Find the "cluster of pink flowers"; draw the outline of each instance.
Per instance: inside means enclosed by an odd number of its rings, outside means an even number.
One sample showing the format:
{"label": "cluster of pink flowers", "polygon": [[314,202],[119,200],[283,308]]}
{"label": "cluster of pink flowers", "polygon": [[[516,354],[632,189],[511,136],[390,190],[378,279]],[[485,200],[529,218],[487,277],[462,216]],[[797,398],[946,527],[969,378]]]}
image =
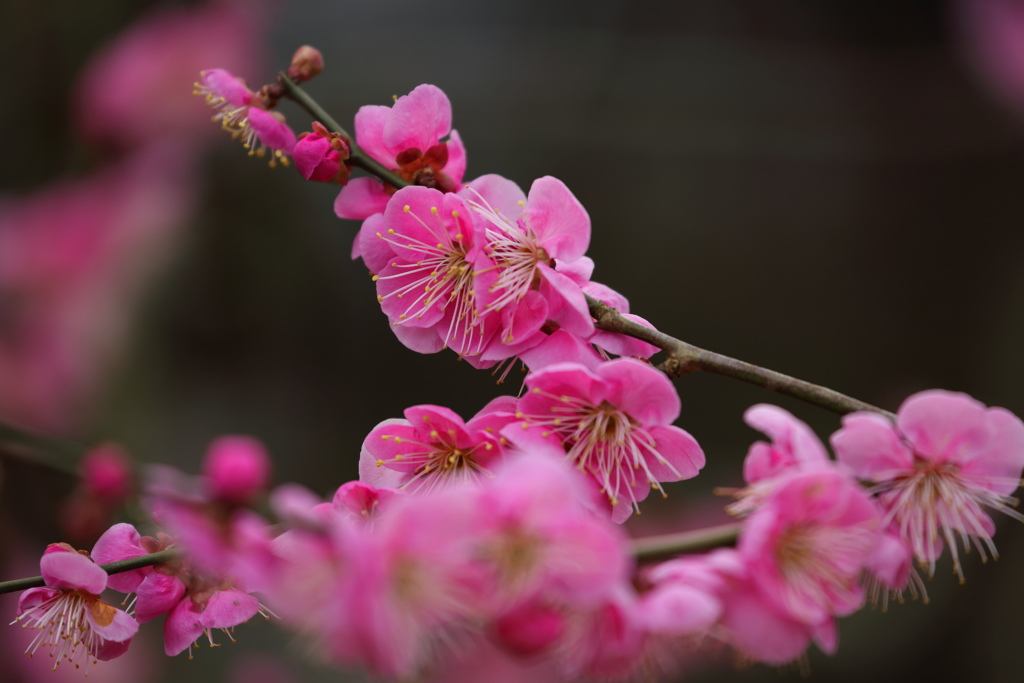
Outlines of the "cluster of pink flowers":
{"label": "cluster of pink flowers", "polygon": [[[163,615],[165,651],[175,655],[261,614],[301,634],[327,662],[364,667],[389,679],[423,675],[481,653],[542,667],[557,677],[595,676],[615,680],[677,666],[700,639],[716,639],[750,660],[778,665],[801,657],[811,643],[831,654],[838,646],[837,620],[871,603],[927,594],[914,562],[931,572],[946,543],[958,573],[957,542],[994,556],[992,509],[1022,519],[1009,505],[1024,466],[1024,423],[1001,408],[987,408],[962,394],[931,390],[908,398],[893,422],[874,414],[852,413],[832,438],[837,460],[806,425],[782,409],[762,404],[747,411],[746,421],[771,439],[753,444],[743,467],[747,486],[737,491],[730,510],[742,519],[736,546],[638,567],[619,523],[653,485],[694,475],[704,459],[690,435],[670,425],[675,403],[651,367],[631,359],[617,359],[590,369],[574,363],[552,365],[529,376],[524,397],[496,399],[467,422],[441,406],[415,406],[377,426],[364,440],[359,479],[342,485],[328,503],[296,483],[279,486],[268,495],[277,525],[253,511],[269,485],[269,458],[259,443],[246,437],[222,437],[211,444],[199,479],[164,467],[152,470],[144,499],[154,520],[166,530],[144,538],[129,524],[116,524],[101,536],[89,559],[78,554],[55,570],[56,545],[42,558],[47,587],[24,593],[16,620],[41,631],[27,649],[52,648],[58,660],[105,659],[123,653],[139,625]],[[107,577],[92,564],[133,558],[177,548],[174,559]],[[127,615],[98,599],[104,587],[135,595]],[[63,617],[69,609],[82,612],[70,623]]]}
{"label": "cluster of pink flowers", "polygon": [[[162,617],[165,652],[172,657],[225,633],[255,616],[276,617],[329,663],[360,666],[389,679],[421,678],[473,659],[474,653],[537,666],[560,680],[578,677],[623,680],[675,667],[699,639],[723,642],[748,660],[778,665],[800,658],[812,642],[830,654],[838,647],[838,621],[866,605],[927,594],[915,564],[930,576],[948,545],[955,572],[963,579],[959,548],[995,558],[993,510],[1024,522],[1012,497],[1024,469],[1024,422],[1002,408],[988,408],[966,395],[936,390],[912,395],[892,419],[880,413],[852,413],[830,440],[836,459],[808,426],[781,408],[760,404],[747,411],[746,422],[769,437],[751,446],[729,511],[740,520],[734,546],[640,566],[622,526],[654,489],[665,496],[664,484],[696,477],[706,455],[691,434],[674,425],[682,406],[671,380],[646,360],[657,350],[646,343],[596,329],[587,295],[629,314],[625,298],[591,279],[589,215],[561,180],[543,176],[525,193],[511,181],[491,174],[463,184],[466,156],[443,91],[423,84],[388,107],[363,107],[356,118],[354,142],[318,124],[298,139],[272,108],[283,94],[269,85],[255,92],[225,69],[204,71],[196,88],[217,111],[215,119],[258,154],[262,144],[282,161],[291,155],[306,179],[344,184],[334,206],[339,216],[363,220],[352,252],[371,269],[382,308],[402,344],[423,353],[449,348],[478,368],[519,358],[528,369],[520,397],[497,397],[468,420],[440,405],[416,405],[374,427],[362,442],[358,480],[342,484],[328,502],[296,483],[270,489],[270,458],[258,440],[225,436],[211,443],[198,478],[168,467],[153,466],[141,502],[155,525],[150,537],[128,524],[114,524],[86,556],[61,543],[49,547],[40,563],[46,586],[23,593],[15,622],[38,631],[26,650],[50,649],[57,662],[93,662],[123,655],[140,625]],[[124,499],[132,483],[122,457],[106,446],[89,456],[83,494],[108,506]],[[348,180],[354,155],[372,159],[409,184],[399,189],[371,179]],[[302,49],[288,75],[305,81],[323,68],[318,52]],[[108,576],[99,564],[155,555],[148,565]],[[105,588],[135,595],[123,611],[100,599]]]}

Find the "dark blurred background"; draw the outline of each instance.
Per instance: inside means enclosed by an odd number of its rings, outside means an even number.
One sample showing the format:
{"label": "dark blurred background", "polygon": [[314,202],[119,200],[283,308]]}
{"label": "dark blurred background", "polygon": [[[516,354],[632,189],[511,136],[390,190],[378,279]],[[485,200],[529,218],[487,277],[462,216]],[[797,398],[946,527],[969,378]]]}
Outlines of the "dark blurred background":
{"label": "dark blurred background", "polygon": [[[521,0],[351,3],[314,0],[263,7],[264,70],[243,74],[253,86],[270,80],[303,42],[321,48],[328,68],[306,90],[348,127],[359,105],[385,103],[427,81],[447,92],[470,159],[467,179],[495,171],[526,186],[545,173],[564,180],[592,215],[595,278],[626,294],[634,312],[686,341],[838,389],[891,410],[914,391],[935,387],[966,391],[986,403],[1024,413],[1024,230],[1024,16],[1016,33],[991,26],[989,8],[1010,0],[847,2],[738,0],[659,2]],[[119,440],[138,460],[170,463],[194,472],[211,438],[239,432],[262,438],[274,456],[277,482],[296,480],[325,495],[355,476],[360,442],[376,423],[420,402],[446,405],[468,417],[499,392],[516,390],[444,353],[423,358],[405,349],[390,333],[365,268],[348,257],[357,225],[333,216],[334,186],[305,182],[292,169],[269,170],[224,135],[216,138],[194,175],[202,202],[188,220],[174,254],[132,307],[129,338],[70,437],[80,442]],[[947,561],[927,587],[933,599],[841,620],[838,655],[810,654],[812,681],[1018,681],[1022,667],[1024,528],[1005,524],[996,538],[1003,558],[984,567],[968,558],[966,586],[957,586]],[[153,10],[190,3],[103,0],[41,3],[7,0],[0,11],[4,152],[0,183],[8,197],[28,194],[61,177],[86,174],[110,151],[76,141],[70,95],[80,72],[96,52]],[[676,382],[684,403],[680,424],[701,441],[710,462],[702,477],[669,488],[670,496],[628,524],[635,534],[720,522],[712,487],[740,485],[740,462],[755,435],[740,419],[746,406],[767,400],[789,408],[826,437],[839,426],[836,416],[719,376],[695,375]],[[263,623],[239,627],[237,646],[157,664],[149,679],[237,680],[239,663],[273,655],[295,680],[341,680],[342,675],[307,664],[302,645]],[[6,539],[28,536],[30,557],[59,532],[46,511],[71,488],[17,459],[7,459],[0,485]],[[722,654],[686,667],[685,680],[778,681],[768,666],[739,670]],[[308,126],[305,113],[285,102],[281,108],[297,132]],[[196,117],[209,116],[195,97]],[[106,680],[98,666],[89,679]]]}

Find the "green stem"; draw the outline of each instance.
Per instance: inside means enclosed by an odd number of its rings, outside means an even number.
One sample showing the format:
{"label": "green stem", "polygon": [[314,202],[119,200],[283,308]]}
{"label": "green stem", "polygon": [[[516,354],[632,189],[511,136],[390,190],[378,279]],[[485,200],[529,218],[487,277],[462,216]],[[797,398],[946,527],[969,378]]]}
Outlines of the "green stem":
{"label": "green stem", "polygon": [[696,530],[635,539],[632,542],[632,551],[637,560],[641,562],[666,558],[670,556],[707,550],[717,547],[735,544],[741,524],[737,523],[727,523],[719,526]]}
{"label": "green stem", "polygon": [[[85,446],[72,442],[40,435],[0,422],[0,450],[6,456],[15,457],[30,463],[44,466],[57,471],[74,476],[78,476],[77,463],[86,450]],[[3,449],[3,446],[15,446],[16,448]],[[31,451],[31,456],[23,451]]]}
{"label": "green stem", "polygon": [[[141,556],[100,565],[108,574],[114,574],[168,562],[176,558],[179,553],[177,549],[172,548],[165,550]],[[0,582],[0,594],[26,590],[32,588],[45,586],[45,582],[42,576],[31,577]]]}
{"label": "green stem", "polygon": [[349,140],[350,147],[349,164],[364,169],[384,182],[396,188],[406,187],[411,184],[369,156],[358,147],[354,138],[339,124],[313,99],[298,85],[288,78],[286,74],[281,72],[278,77],[286,95],[293,100],[330,131],[341,135]]}
{"label": "green stem", "polygon": [[657,366],[670,377],[680,377],[698,369],[735,378],[827,409],[840,414],[862,411],[874,412],[895,420],[895,414],[828,388],[743,361],[697,347],[658,331],[627,319],[615,309],[587,295],[588,305],[599,329],[628,335],[656,346],[667,353],[667,358]]}

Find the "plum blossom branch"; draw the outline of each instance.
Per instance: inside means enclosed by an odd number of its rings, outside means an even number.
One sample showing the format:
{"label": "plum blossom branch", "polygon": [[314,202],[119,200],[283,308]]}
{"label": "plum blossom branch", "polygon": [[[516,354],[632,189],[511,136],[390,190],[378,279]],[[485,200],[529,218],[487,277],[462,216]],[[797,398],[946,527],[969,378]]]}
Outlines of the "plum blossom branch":
{"label": "plum blossom branch", "polygon": [[[75,464],[86,450],[84,446],[72,442],[37,434],[0,422],[0,452],[5,456],[15,457],[34,464],[44,466],[59,472],[77,477],[78,473]],[[30,449],[32,456],[27,455],[22,449]],[[17,448],[3,448],[6,446],[14,446]]]}
{"label": "plum blossom branch", "polygon": [[860,411],[867,411],[883,415],[891,420],[896,418],[893,413],[830,389],[743,361],[697,347],[656,330],[639,324],[626,318],[615,309],[587,295],[587,303],[599,329],[624,334],[652,344],[667,352],[667,358],[657,366],[670,377],[683,376],[697,370],[702,370],[731,377],[843,414]]}
{"label": "plum blossom branch", "polygon": [[407,187],[409,183],[363,152],[356,143],[354,138],[299,86],[283,72],[278,77],[286,95],[304,109],[316,120],[323,124],[329,131],[337,133],[348,139],[350,146],[349,161],[351,165],[357,166],[376,176],[388,184],[396,188]]}
{"label": "plum blossom branch", "polygon": [[[108,574],[115,574],[171,561],[179,555],[178,549],[169,549],[132,558],[99,565]],[[0,582],[0,594],[4,594],[44,586],[45,582],[42,576],[29,577]]]}
{"label": "plum blossom branch", "polygon": [[697,552],[734,544],[737,539],[741,523],[728,523],[713,527],[635,539],[632,542],[632,551],[637,560],[641,562],[659,559],[685,553]]}

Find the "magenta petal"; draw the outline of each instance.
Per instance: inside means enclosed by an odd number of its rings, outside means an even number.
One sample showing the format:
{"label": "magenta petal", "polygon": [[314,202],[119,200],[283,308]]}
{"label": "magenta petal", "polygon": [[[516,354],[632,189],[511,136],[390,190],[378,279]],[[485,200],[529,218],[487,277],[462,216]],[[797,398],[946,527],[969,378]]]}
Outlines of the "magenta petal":
{"label": "magenta petal", "polygon": [[635,419],[647,425],[669,425],[680,415],[681,405],[679,397],[671,381],[665,375],[648,364],[634,359],[622,358],[602,364],[595,373],[608,385],[608,401]]}
{"label": "magenta petal", "polygon": [[[590,257],[584,256],[577,259],[570,261],[563,260],[556,263],[556,270],[561,273],[569,277],[583,288],[585,292],[599,299],[601,298],[589,290],[586,285],[590,282],[595,266],[594,262]],[[610,292],[614,292],[614,290],[605,288]],[[599,283],[591,283],[596,285]]]}
{"label": "magenta petal", "polygon": [[577,336],[562,330],[557,330],[539,344],[519,354],[520,359],[532,370],[536,371],[553,364],[567,362],[579,363],[591,370],[595,370],[604,361],[590,345]]}
{"label": "magenta petal", "polygon": [[[352,258],[362,258],[366,267],[371,273],[378,274],[394,259],[395,254],[390,244],[381,237],[386,231],[385,222],[383,213],[374,213],[363,222],[353,244]],[[386,194],[379,189],[381,195],[386,198]]]}
{"label": "magenta petal", "polygon": [[293,152],[296,142],[296,137],[293,131],[280,119],[271,112],[256,108],[250,106],[247,115],[249,125],[262,143],[272,150],[279,150],[289,155]]}
{"label": "magenta petal", "polygon": [[175,656],[187,649],[203,633],[204,628],[200,622],[201,608],[186,597],[178,603],[165,619],[164,628],[165,653],[169,656]]}
{"label": "magenta petal", "polygon": [[370,156],[390,169],[395,167],[395,156],[384,142],[383,137],[383,129],[391,111],[390,107],[375,105],[361,106],[354,118],[354,125],[356,142],[361,149]]}
{"label": "magenta petal", "polygon": [[457,185],[461,183],[464,176],[467,163],[466,150],[461,138],[456,130],[452,130],[447,144],[448,152],[448,160],[444,167],[444,173],[450,177]]}
{"label": "magenta petal", "polygon": [[[660,351],[658,347],[630,336],[596,329],[594,333],[588,340],[593,344],[610,353],[620,356],[626,356],[642,358],[649,358]],[[651,323],[637,315],[626,313],[622,313],[623,317],[651,329],[656,329]]]}
{"label": "magenta petal", "polygon": [[407,95],[398,98],[392,108],[383,129],[383,141],[389,148],[402,150],[414,147],[425,150],[437,143],[439,139],[450,132],[452,116],[451,105],[447,96],[436,86],[424,84],[417,87]]}
{"label": "magenta petal", "polygon": [[[522,213],[525,205],[526,196],[515,182],[496,174],[487,174],[466,183],[466,187],[459,191],[458,195],[470,202],[479,204],[485,207],[489,206],[500,216],[507,220],[513,225]],[[489,227],[489,222],[483,221]]]}
{"label": "magenta petal", "polygon": [[545,176],[534,181],[529,193],[527,204],[527,212],[529,227],[537,236],[539,241],[551,256],[558,260],[572,261],[583,256],[589,247],[591,227],[589,216],[583,206],[562,181],[550,176]]}
{"label": "magenta petal", "polygon": [[980,486],[1001,495],[1011,495],[1018,487],[1024,467],[1024,425],[1019,418],[1003,408],[989,408],[985,414],[992,433],[987,447],[974,458],[962,464],[961,468],[962,476],[975,482]]}
{"label": "magenta petal", "polygon": [[227,102],[236,107],[248,106],[252,98],[252,92],[237,78],[224,69],[212,69],[201,72],[200,77],[201,82],[211,93],[224,98]]}
{"label": "magenta petal", "polygon": [[705,455],[697,442],[689,433],[675,426],[655,426],[648,430],[655,442],[655,449],[665,462],[663,463],[651,455],[646,455],[645,460],[653,478],[660,482],[684,480],[696,476],[706,463]]}
{"label": "magenta petal", "polygon": [[688,586],[670,582],[658,587],[643,596],[641,616],[645,625],[651,630],[662,634],[681,635],[696,633],[710,628],[723,612],[721,602],[710,593]]}
{"label": "magenta petal", "polygon": [[200,623],[207,628],[230,628],[246,621],[256,615],[259,611],[259,601],[253,596],[238,590],[230,590],[216,591],[208,600],[203,611],[200,616]]}
{"label": "magenta petal", "polygon": [[175,576],[163,574],[159,572],[153,572],[137,587],[136,616],[140,623],[144,623],[168,612],[175,608],[185,595],[186,588],[183,582]]}
{"label": "magenta petal", "polygon": [[904,401],[897,413],[897,427],[911,442],[915,451],[920,455],[939,463],[948,461],[959,463],[963,454],[978,450],[985,445],[988,435],[984,405],[965,394],[936,390],[917,393]]}
{"label": "magenta petal", "polygon": [[374,214],[383,213],[390,198],[384,190],[380,182],[372,178],[355,178],[342,188],[334,204],[334,210],[338,218],[362,220],[367,218]]}
{"label": "magenta petal", "polygon": [[[141,556],[149,553],[141,545],[141,538],[135,527],[129,524],[121,523],[114,525],[100,536],[92,550],[91,557],[98,564],[102,564]],[[152,569],[147,567],[141,569],[109,575],[107,582],[107,587],[125,593],[134,592],[138,586]]]}
{"label": "magenta petal", "polygon": [[843,418],[841,429],[832,435],[830,441],[840,463],[846,467],[858,478],[870,481],[883,481],[912,470],[914,458],[913,454],[899,437],[891,423],[885,417],[868,413],[854,413]]}
{"label": "magenta petal", "polygon": [[577,284],[570,278],[560,273],[543,263],[539,263],[537,267],[542,277],[540,292],[547,298],[549,310],[549,318],[556,322],[562,329],[585,338],[593,334],[595,329],[584,294]]}
{"label": "magenta petal", "polygon": [[26,589],[19,597],[17,613],[19,615],[23,614],[27,609],[33,608],[63,593],[53,589],[42,587]]}
{"label": "magenta petal", "polygon": [[813,431],[804,423],[782,408],[767,404],[758,404],[748,409],[743,416],[747,424],[770,437],[772,443],[756,442],[750,449],[744,463],[744,480],[751,483],[779,475],[791,468],[828,463],[828,456],[824,446]]}
{"label": "magenta petal", "polygon": [[409,349],[424,354],[438,353],[446,346],[435,328],[421,328],[402,325],[393,325],[392,330],[400,342]]}
{"label": "magenta petal", "polygon": [[97,601],[103,608],[101,612],[105,615],[113,614],[113,618],[108,624],[97,624],[94,611],[88,607],[85,611],[85,616],[91,627],[98,635],[107,640],[117,642],[123,642],[129,640],[138,632],[139,624],[136,620],[121,610],[112,608],[109,604]]}
{"label": "magenta petal", "polygon": [[52,552],[43,555],[40,562],[41,573],[48,588],[72,590],[78,589],[98,596],[105,588],[107,584],[107,573],[88,557],[74,552]]}
{"label": "magenta petal", "polygon": [[133,638],[129,638],[123,641],[116,641],[108,640],[103,642],[92,654],[99,661],[110,661],[124,655],[128,650]]}

